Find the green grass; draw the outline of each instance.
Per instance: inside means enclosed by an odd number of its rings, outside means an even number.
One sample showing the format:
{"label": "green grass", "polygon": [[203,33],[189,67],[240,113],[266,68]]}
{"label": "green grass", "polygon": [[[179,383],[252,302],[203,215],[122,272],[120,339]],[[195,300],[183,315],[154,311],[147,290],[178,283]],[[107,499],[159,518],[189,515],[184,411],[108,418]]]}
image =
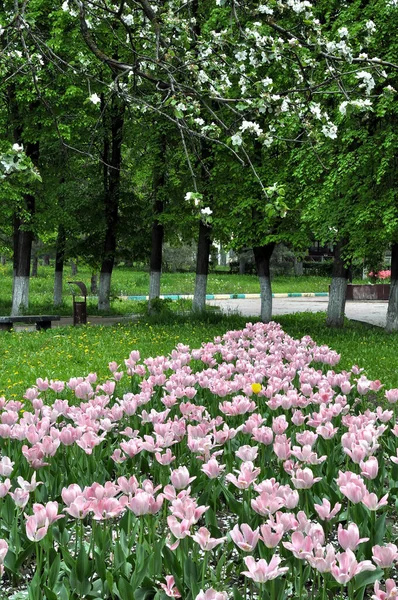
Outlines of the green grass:
{"label": "green grass", "polygon": [[[71,327],[57,328],[43,332],[0,332],[0,358],[2,366],[0,373],[0,395],[4,395],[9,399],[21,399],[25,389],[33,384],[38,376],[64,380],[74,376],[83,376],[95,370],[101,381],[109,376],[107,364],[114,360],[122,365],[132,349],[139,349],[143,357],[169,353],[179,343],[186,343],[194,348],[231,329],[242,328],[247,319],[236,316],[224,316],[210,313],[204,318],[186,318],[170,315],[160,315],[148,322],[121,324],[113,327],[107,326],[75,328]],[[364,368],[371,379],[379,379],[388,387],[398,387],[398,334],[387,335],[382,329],[348,321],[343,330],[331,330],[324,325],[325,315],[321,313],[313,314],[303,313],[283,316],[276,319],[289,334],[296,338],[309,335],[320,344],[326,344],[340,353],[342,357],[339,369],[350,369],[354,363]]]}
{"label": "green grass", "polygon": [[[63,306],[55,310],[52,303],[53,295],[53,267],[46,267],[40,266],[38,277],[31,278],[29,314],[51,314],[72,315],[72,303],[71,290],[67,283],[71,279],[83,281],[89,287],[91,272],[87,267],[80,268],[77,276],[72,277],[69,266],[65,269],[64,280],[64,302]],[[149,274],[145,272],[139,272],[120,267],[115,269],[112,278],[112,297],[110,314],[121,314],[125,315],[142,313],[143,309],[134,301],[122,301],[117,298],[121,295],[147,295],[149,286]],[[258,277],[252,275],[233,275],[226,273],[211,273],[209,277],[207,293],[211,294],[230,293],[260,293]],[[273,279],[273,293],[301,292],[327,292],[330,281],[328,277],[286,277],[278,276]],[[162,275],[161,294],[193,294],[195,273],[165,273]],[[11,263],[0,267],[0,314],[5,315],[9,314],[11,309],[12,269]],[[98,314],[96,300],[88,299],[88,314],[93,315]]]}

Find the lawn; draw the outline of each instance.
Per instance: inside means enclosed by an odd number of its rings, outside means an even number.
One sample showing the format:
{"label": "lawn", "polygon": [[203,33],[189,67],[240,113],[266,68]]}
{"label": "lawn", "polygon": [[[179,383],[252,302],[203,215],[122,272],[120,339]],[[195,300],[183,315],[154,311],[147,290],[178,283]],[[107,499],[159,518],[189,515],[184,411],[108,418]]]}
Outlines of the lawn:
{"label": "lawn", "polygon": [[[143,357],[160,355],[169,353],[177,343],[189,344],[192,349],[233,328],[242,328],[247,319],[236,316],[225,317],[211,312],[205,321],[191,317],[166,316],[163,323],[139,322],[111,327],[107,326],[71,328],[57,328],[44,332],[0,333],[0,358],[2,366],[0,374],[0,394],[10,398],[20,398],[26,387],[32,385],[37,377],[57,379],[67,379],[72,376],[85,375],[92,371],[96,371],[101,379],[107,376],[107,365],[112,360],[121,365],[132,349],[139,349]],[[325,314],[303,314],[281,316],[276,319],[291,336],[297,338],[309,335],[319,344],[326,344],[341,354],[340,368],[349,369],[353,363],[365,368],[370,378],[381,379],[388,387],[398,387],[398,334],[387,335],[382,329],[347,320],[344,330],[333,330],[325,327]]]}
{"label": "lawn", "polygon": [[[111,314],[129,314],[141,312],[140,307],[134,302],[121,301],[117,298],[123,295],[147,295],[149,286],[149,274],[142,271],[137,272],[127,268],[115,268],[112,279],[111,300]],[[29,314],[54,314],[54,309],[52,304],[53,292],[53,267],[47,267],[39,266],[38,277],[31,278]],[[223,273],[210,273],[207,292],[211,294],[237,293],[260,293],[258,278],[253,275],[242,275]],[[327,292],[330,281],[328,277],[290,277],[278,276],[273,279],[273,293]],[[164,273],[162,277],[161,294],[192,294],[194,290],[195,273]],[[65,269],[64,284],[64,305],[56,310],[57,314],[70,315],[72,311],[71,289],[66,282],[73,280],[83,281],[89,287],[91,272],[87,267],[79,268],[78,274],[72,278],[69,266]],[[1,285],[0,290],[0,314],[6,315],[10,313],[11,303],[12,277],[12,266],[0,266]],[[88,313],[94,315],[98,313],[95,299],[88,299]]]}

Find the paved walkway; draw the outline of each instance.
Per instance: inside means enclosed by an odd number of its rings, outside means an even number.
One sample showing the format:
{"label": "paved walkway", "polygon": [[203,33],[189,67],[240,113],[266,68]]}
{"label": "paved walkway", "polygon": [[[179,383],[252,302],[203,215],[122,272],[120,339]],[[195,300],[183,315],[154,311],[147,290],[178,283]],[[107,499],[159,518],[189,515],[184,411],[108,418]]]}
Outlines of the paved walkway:
{"label": "paved walkway", "polygon": [[[387,301],[347,301],[345,314],[348,318],[364,322],[381,327],[385,326],[387,307]],[[326,312],[327,309],[328,297],[277,297],[273,299],[273,315],[291,314],[299,312]],[[259,316],[260,312],[260,298],[246,298],[207,300],[208,304],[218,306],[226,313],[239,313],[244,316],[250,317]],[[91,325],[114,325],[118,323],[126,323],[131,322],[132,318],[123,316],[114,316],[110,317],[89,317],[88,320]],[[53,323],[53,327],[61,326],[72,325],[73,321],[71,317],[62,317],[60,321]]]}
{"label": "paved walkway", "polygon": [[[388,301],[347,301],[345,313],[348,318],[372,324],[377,326],[384,327],[385,325]],[[327,311],[328,297],[303,297],[297,298],[292,297],[288,298],[273,298],[273,315],[292,314],[298,312],[323,312]],[[258,316],[260,313],[260,299],[246,299],[213,300],[208,303],[220,307],[223,311],[239,313],[245,316]]]}

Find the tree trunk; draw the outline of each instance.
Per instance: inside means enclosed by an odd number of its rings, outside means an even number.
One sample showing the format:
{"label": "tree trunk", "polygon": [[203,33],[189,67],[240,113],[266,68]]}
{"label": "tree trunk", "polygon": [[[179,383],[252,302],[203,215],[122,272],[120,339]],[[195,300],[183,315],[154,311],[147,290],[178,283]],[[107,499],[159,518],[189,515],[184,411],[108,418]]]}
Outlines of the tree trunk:
{"label": "tree trunk", "polygon": [[194,296],[192,307],[194,311],[200,312],[205,310],[206,302],[206,294],[210,252],[212,227],[200,221],[199,230],[199,236],[197,249],[196,272]]}
{"label": "tree trunk", "polygon": [[332,280],[330,288],[330,292],[327,313],[326,325],[337,328],[343,327],[344,321],[344,315],[349,269],[346,267],[342,258],[342,249],[344,248],[345,242],[341,241],[336,244],[334,251],[334,258],[332,274]]}
{"label": "tree trunk", "polygon": [[[29,303],[29,290],[30,268],[33,233],[28,229],[24,227],[24,221],[18,216],[14,216],[14,268],[13,291],[11,315],[14,316],[19,315],[24,311],[28,309]],[[28,214],[33,214],[34,210],[34,197],[26,194],[25,199]]]}
{"label": "tree trunk", "polygon": [[303,265],[303,261],[299,261],[295,256],[294,259],[294,272],[295,276],[303,276],[304,272]]}
{"label": "tree trunk", "polygon": [[164,203],[161,198],[162,190],[165,184],[166,166],[166,152],[167,148],[166,141],[166,136],[162,134],[159,141],[159,156],[155,163],[153,178],[154,210],[154,214],[152,226],[152,237],[150,261],[149,301],[149,310],[151,310],[151,300],[160,296],[160,291],[162,264],[162,254],[164,234],[164,229],[163,224],[159,221],[159,217],[162,213],[164,209]]}
{"label": "tree trunk", "polygon": [[276,243],[271,243],[266,245],[258,247],[254,247],[253,249],[257,272],[260,284],[261,304],[261,320],[267,324],[272,319],[272,293],[270,273],[270,261]]}
{"label": "tree trunk", "polygon": [[55,268],[54,277],[54,284],[53,301],[54,307],[58,307],[62,305],[63,297],[62,299],[63,285],[63,275],[65,252],[65,248],[66,238],[65,231],[62,225],[60,223],[58,230],[57,240],[56,245]]}
{"label": "tree trunk", "polygon": [[[32,247],[34,236],[32,229],[30,227],[30,220],[35,211],[35,199],[33,195],[25,193],[24,200],[25,215],[20,215],[14,212],[13,225],[13,249],[14,253],[13,262],[14,269],[11,316],[16,316],[27,310],[29,305],[29,285]],[[39,143],[28,143],[26,146],[26,153],[37,166],[39,155]]]}
{"label": "tree trunk", "polygon": [[31,277],[37,277],[38,275],[38,256],[37,249],[33,250],[32,251],[32,255],[33,253],[32,260],[31,273]]}
{"label": "tree trunk", "polygon": [[398,243],[393,243],[391,251],[391,279],[386,326],[386,331],[391,332],[398,331]]}
{"label": "tree trunk", "polygon": [[[98,297],[98,311],[110,311],[110,299],[111,279],[115,258],[117,239],[118,211],[120,190],[120,179],[121,157],[122,138],[124,115],[124,105],[119,104],[115,97],[112,102],[110,122],[111,144],[111,149],[106,134],[104,142],[104,193],[106,229],[103,256],[100,274]],[[104,126],[107,127],[106,121]]]}
{"label": "tree trunk", "polygon": [[93,272],[91,276],[90,285],[90,293],[93,295],[97,295],[98,293],[98,277],[97,273]]}
{"label": "tree trunk", "polygon": [[240,254],[239,257],[239,273],[240,275],[244,275],[246,272],[246,256],[242,254]]}
{"label": "tree trunk", "polygon": [[50,264],[50,256],[49,254],[45,254],[44,256],[43,254],[43,266],[49,266]]}
{"label": "tree trunk", "polygon": [[3,267],[4,265],[5,267],[7,260],[5,255],[1,255],[0,258],[0,263]]}
{"label": "tree trunk", "polygon": [[150,262],[150,271],[149,294],[149,301],[160,296],[160,287],[162,264],[162,251],[164,232],[163,225],[157,220],[156,216],[161,214],[163,210],[163,202],[158,200],[155,203],[155,217],[152,226],[152,240]]}
{"label": "tree trunk", "polygon": [[76,262],[71,259],[70,262],[71,272],[71,276],[74,277],[76,276],[78,272],[77,261],[76,259]]}

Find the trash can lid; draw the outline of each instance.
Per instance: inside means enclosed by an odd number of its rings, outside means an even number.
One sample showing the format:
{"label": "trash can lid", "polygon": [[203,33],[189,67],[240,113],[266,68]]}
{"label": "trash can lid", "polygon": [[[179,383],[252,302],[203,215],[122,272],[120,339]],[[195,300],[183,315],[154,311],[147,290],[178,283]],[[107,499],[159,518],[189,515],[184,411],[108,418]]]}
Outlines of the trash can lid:
{"label": "trash can lid", "polygon": [[[86,286],[83,282],[79,281],[69,281],[66,283],[77,285],[80,290],[82,295],[86,297],[87,295],[87,288]],[[75,295],[73,291],[72,289],[72,294]]]}

